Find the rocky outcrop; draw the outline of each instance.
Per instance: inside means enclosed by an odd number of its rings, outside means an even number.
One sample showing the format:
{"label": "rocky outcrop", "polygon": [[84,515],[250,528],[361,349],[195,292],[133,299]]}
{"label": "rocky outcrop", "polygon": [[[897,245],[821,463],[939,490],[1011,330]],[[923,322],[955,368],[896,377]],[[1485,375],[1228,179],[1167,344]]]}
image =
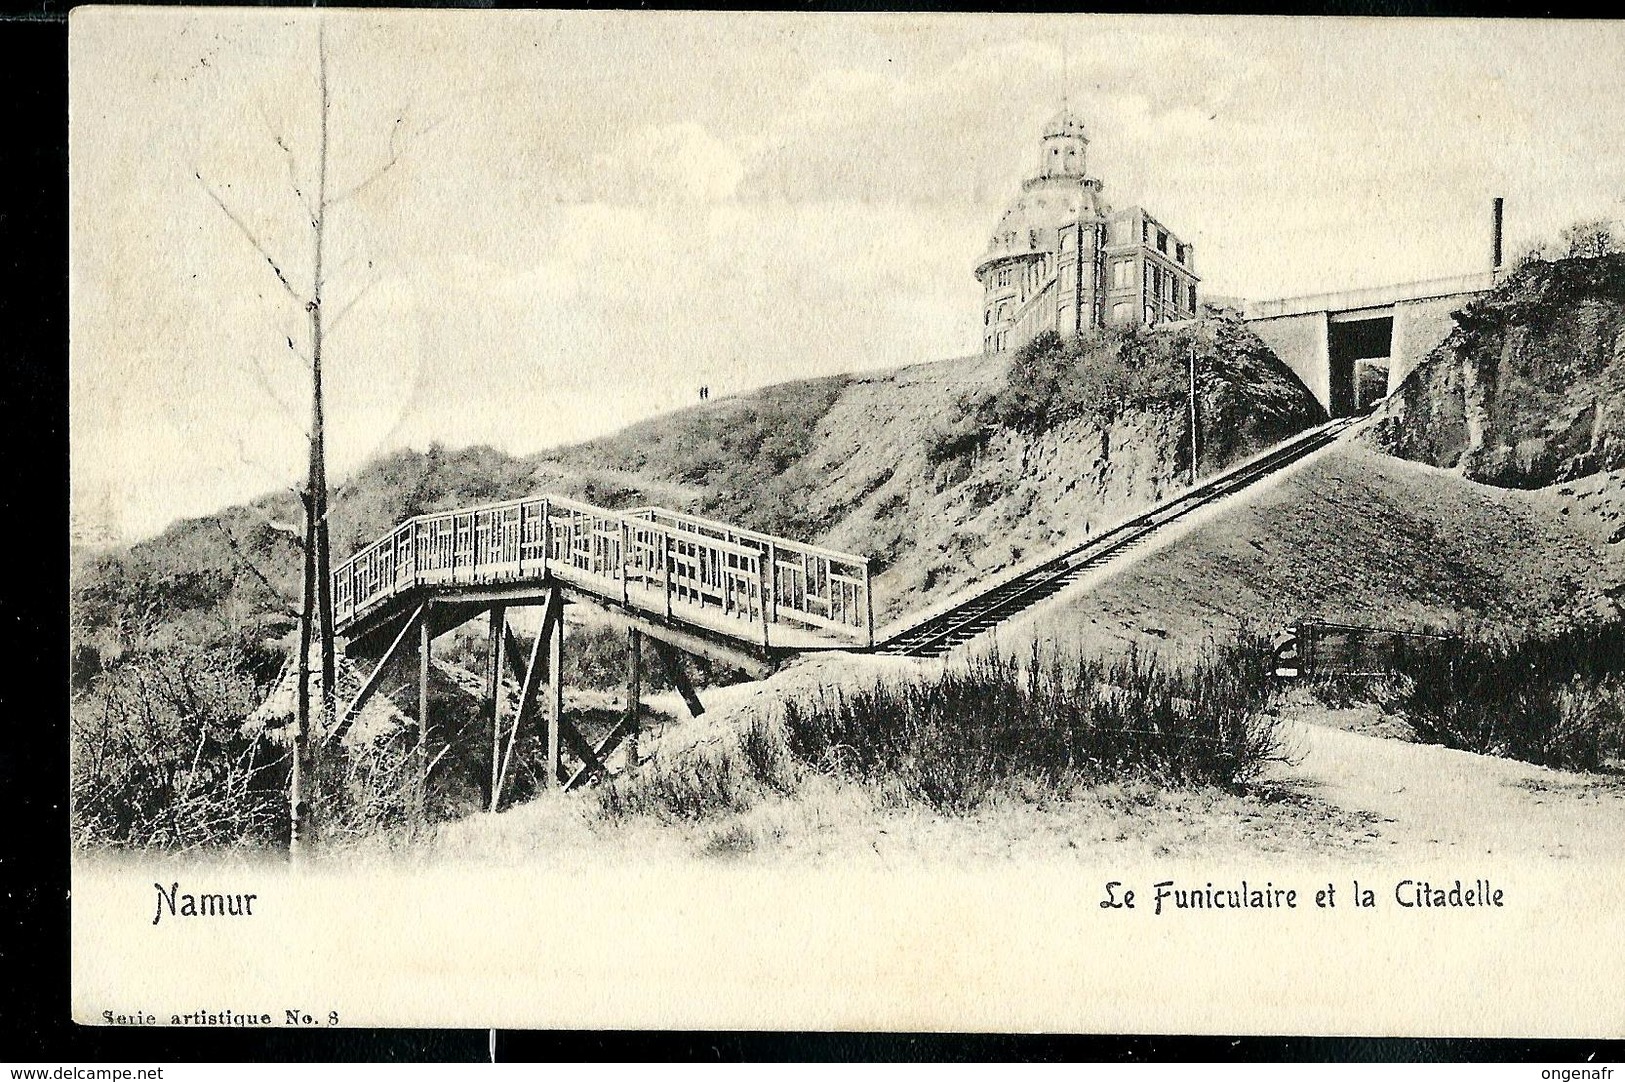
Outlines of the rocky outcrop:
{"label": "rocky outcrop", "polygon": [[1625,254],[1528,265],[1455,316],[1457,326],[1386,402],[1362,437],[1367,443],[1398,456],[1460,471],[1471,479],[1506,487],[1535,488],[1625,466]]}

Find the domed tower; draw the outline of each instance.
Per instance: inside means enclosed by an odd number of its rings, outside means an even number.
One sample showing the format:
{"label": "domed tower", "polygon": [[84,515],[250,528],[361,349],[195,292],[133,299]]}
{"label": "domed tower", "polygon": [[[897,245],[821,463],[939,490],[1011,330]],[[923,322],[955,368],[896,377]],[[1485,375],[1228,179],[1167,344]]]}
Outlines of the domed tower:
{"label": "domed tower", "polygon": [[1002,216],[975,271],[984,288],[983,348],[986,353],[1014,349],[1045,329],[1068,335],[1093,322],[1094,259],[1099,243],[1099,225],[1110,211],[1100,199],[1101,181],[1086,176],[1087,135],[1082,120],[1065,108],[1042,128],[1038,172],[1023,181],[1021,192]]}
{"label": "domed tower", "polygon": [[1086,177],[1087,134],[1082,120],[1065,107],[1043,127],[1038,176],[1043,177],[1059,176]]}

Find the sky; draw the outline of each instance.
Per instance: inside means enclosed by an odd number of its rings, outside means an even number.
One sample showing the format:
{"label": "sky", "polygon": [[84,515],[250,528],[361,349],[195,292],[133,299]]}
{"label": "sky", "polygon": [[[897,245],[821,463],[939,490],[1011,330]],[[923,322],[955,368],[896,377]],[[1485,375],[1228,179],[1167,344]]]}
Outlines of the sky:
{"label": "sky", "polygon": [[1205,293],[1259,299],[1487,270],[1491,197],[1505,197],[1509,254],[1582,218],[1625,217],[1625,25],[1594,23],[1275,18],[590,12],[161,10],[78,7],[70,18],[70,432],[73,505],[131,539],[300,480],[308,409],[308,316],[282,289],[257,244],[301,293],[309,289],[313,250],[306,204],[315,190],[318,119],[317,19],[326,19],[331,139],[326,310],[338,314],[324,352],[331,479],[337,482],[373,455],[405,446],[488,444],[518,455],[595,436],[656,412],[778,381],[964,356],[980,346],[980,289],[971,271],[999,215],[1036,163],[1039,130],[1065,99],[1090,130],[1089,166],[1113,206],[1142,205],[1193,245]]}

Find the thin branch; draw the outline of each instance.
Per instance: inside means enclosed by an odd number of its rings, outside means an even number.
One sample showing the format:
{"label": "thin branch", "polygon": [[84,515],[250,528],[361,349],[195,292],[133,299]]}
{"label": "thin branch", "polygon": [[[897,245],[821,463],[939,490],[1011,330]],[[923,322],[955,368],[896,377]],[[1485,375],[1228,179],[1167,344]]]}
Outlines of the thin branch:
{"label": "thin branch", "polygon": [[426,135],[442,124],[445,118],[440,119],[407,135],[404,142],[400,141],[401,125],[407,120],[404,110],[396,119],[391,128],[387,160],[375,171],[357,184],[328,200],[326,206],[331,207],[342,203],[359,194],[385,175],[394,167],[414,141]]}
{"label": "thin branch", "polygon": [[271,400],[283,417],[299,431],[303,431],[303,426],[294,408],[283,399],[273,388],[268,374],[258,360],[249,354],[248,367],[260,387]]}
{"label": "thin branch", "polygon": [[303,299],[297,294],[279,265],[256,236],[227,205],[202,176],[200,172],[195,172],[194,176],[221,210],[260,254],[271,268],[288,296],[297,302],[303,303]]}
{"label": "thin branch", "polygon": [[263,100],[256,99],[256,107],[272,140],[283,153],[290,186],[306,213],[306,217],[314,223],[315,212],[308,198],[304,193],[299,183],[296,168],[296,159],[291,147],[271,122],[264,106]]}
{"label": "thin branch", "polygon": [[379,279],[373,278],[333,316],[327,323],[327,329],[329,333],[335,331],[345,317],[377,284]]}
{"label": "thin branch", "polygon": [[309,356],[298,348],[290,335],[283,334],[288,348],[298,359],[302,361],[308,370],[311,366],[312,362]]}

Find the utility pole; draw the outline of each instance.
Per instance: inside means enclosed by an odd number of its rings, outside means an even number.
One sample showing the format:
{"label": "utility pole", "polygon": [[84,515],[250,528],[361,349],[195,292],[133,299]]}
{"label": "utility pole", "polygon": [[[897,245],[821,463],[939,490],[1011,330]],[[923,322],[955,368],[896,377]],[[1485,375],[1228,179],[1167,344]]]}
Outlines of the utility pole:
{"label": "utility pole", "polygon": [[[323,308],[325,223],[328,207],[327,182],[328,177],[330,96],[325,43],[325,18],[318,21],[318,72],[320,101],[318,171],[313,228],[314,241],[312,295],[310,303],[312,382],[311,485],[316,548],[315,555],[316,595],[320,637],[322,685],[322,739],[333,731],[336,720],[336,650],[332,591],[328,507],[328,489],[325,465],[325,428],[322,360],[325,323]],[[313,766],[319,771],[319,760]]]}

